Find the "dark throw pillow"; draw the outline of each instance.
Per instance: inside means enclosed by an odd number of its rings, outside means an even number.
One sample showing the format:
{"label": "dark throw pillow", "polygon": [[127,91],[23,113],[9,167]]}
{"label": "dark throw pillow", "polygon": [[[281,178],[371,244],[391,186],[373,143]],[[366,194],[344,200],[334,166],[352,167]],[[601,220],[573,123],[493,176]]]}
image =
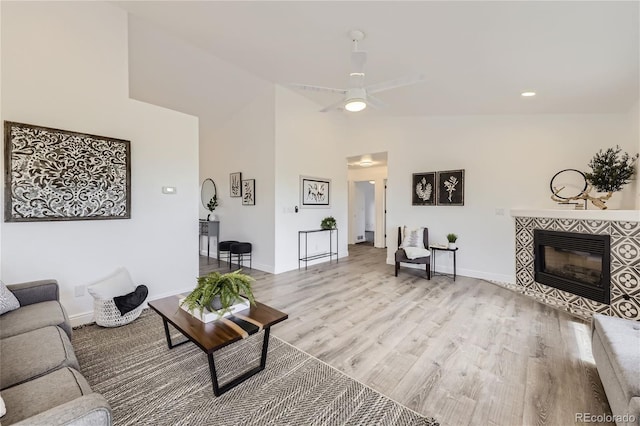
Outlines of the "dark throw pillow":
{"label": "dark throw pillow", "polygon": [[133,310],[138,307],[146,300],[148,293],[148,288],[144,285],[138,285],[134,291],[128,294],[122,296],[118,296],[113,298],[115,304],[122,316]]}

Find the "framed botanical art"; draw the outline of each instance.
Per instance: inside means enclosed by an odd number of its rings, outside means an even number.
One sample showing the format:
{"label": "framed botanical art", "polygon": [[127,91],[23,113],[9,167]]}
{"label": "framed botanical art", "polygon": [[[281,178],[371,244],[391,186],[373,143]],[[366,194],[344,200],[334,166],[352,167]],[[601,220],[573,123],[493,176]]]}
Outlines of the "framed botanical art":
{"label": "framed botanical art", "polygon": [[330,193],[331,179],[317,178],[305,176],[300,176],[300,200],[301,208],[330,208]]}
{"label": "framed botanical art", "polygon": [[437,175],[438,186],[437,189],[437,204],[444,206],[464,206],[464,170],[452,170],[450,171],[439,171]]}
{"label": "framed botanical art", "polygon": [[245,180],[242,180],[242,205],[255,205],[255,179],[249,179]]}
{"label": "framed botanical art", "polygon": [[242,173],[240,172],[230,173],[230,197],[242,197]]}
{"label": "framed botanical art", "polygon": [[5,222],[127,219],[131,218],[131,188],[130,141],[14,122],[5,121]]}
{"label": "framed botanical art", "polygon": [[427,172],[425,173],[417,173],[413,174],[412,183],[412,205],[417,206],[430,206],[436,204],[436,172]]}

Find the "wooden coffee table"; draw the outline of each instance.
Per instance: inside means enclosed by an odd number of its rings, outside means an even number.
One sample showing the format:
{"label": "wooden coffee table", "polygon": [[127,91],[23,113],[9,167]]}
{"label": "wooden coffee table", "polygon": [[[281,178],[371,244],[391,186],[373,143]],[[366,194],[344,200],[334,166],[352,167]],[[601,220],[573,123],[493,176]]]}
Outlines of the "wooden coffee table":
{"label": "wooden coffee table", "polygon": [[[182,295],[176,295],[148,302],[148,305],[162,317],[167,342],[169,349],[191,341],[207,354],[214,394],[218,396],[226,392],[261,371],[265,369],[270,330],[271,326],[287,319],[288,315],[268,306],[258,302],[248,309],[222,319],[208,323],[203,323],[179,307],[178,302]],[[230,344],[257,333],[264,329],[264,334],[260,365],[235,378],[222,386],[219,386],[213,356],[214,352]],[[171,342],[168,325],[169,323],[189,340],[176,343]]]}

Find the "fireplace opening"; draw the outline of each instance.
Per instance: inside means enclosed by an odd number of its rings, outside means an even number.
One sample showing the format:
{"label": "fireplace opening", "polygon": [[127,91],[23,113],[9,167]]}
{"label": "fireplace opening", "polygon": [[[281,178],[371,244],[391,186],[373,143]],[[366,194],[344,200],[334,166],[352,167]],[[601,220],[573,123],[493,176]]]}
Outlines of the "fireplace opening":
{"label": "fireplace opening", "polygon": [[603,303],[610,304],[610,236],[541,230],[534,230],[535,272],[535,280],[540,283]]}

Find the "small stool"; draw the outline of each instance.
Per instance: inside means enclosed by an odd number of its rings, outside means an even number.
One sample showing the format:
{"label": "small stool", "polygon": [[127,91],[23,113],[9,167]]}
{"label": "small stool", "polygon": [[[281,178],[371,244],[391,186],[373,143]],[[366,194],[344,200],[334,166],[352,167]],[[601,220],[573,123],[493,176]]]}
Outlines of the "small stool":
{"label": "small stool", "polygon": [[238,242],[231,244],[230,251],[230,270],[231,268],[231,263],[233,259],[233,255],[238,255],[238,266],[241,267],[241,263],[245,261],[245,256],[248,256],[250,264],[250,268],[251,270],[252,252],[252,244],[247,242]]}
{"label": "small stool", "polygon": [[233,240],[230,240],[226,241],[222,241],[218,243],[217,256],[218,262],[218,266],[220,266],[220,261],[221,253],[227,254],[226,255],[226,259],[229,263],[229,267],[231,267],[231,260],[230,249],[232,244],[235,244],[239,242],[234,240]]}

